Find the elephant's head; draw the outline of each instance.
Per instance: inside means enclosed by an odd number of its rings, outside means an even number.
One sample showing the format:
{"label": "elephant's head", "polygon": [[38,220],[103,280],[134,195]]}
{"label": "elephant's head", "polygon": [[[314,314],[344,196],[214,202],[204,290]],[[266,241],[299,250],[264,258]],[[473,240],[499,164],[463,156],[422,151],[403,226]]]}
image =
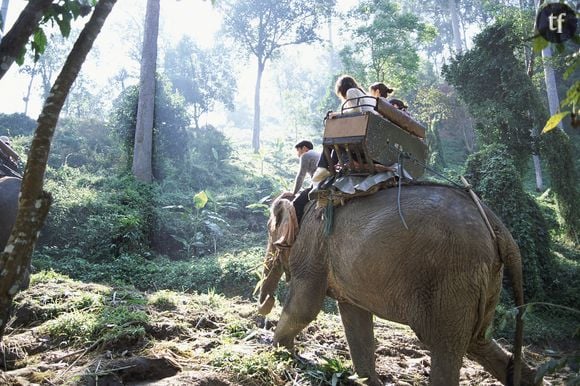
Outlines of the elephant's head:
{"label": "elephant's head", "polygon": [[290,250],[298,232],[298,223],[295,211],[292,202],[283,195],[275,200],[270,209],[270,217],[268,223],[268,231],[269,235],[263,271],[263,278],[259,286],[260,290],[259,303],[259,313],[265,315],[269,313],[274,305],[274,293],[276,289],[283,272],[286,272],[287,278],[289,278],[288,261]]}

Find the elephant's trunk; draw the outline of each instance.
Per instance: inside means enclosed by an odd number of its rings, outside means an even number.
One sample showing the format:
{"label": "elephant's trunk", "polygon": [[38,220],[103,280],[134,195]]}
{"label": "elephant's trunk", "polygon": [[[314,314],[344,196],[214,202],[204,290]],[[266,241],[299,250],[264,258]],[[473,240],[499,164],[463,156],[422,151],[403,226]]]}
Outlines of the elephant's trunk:
{"label": "elephant's trunk", "polygon": [[259,307],[258,312],[262,315],[267,315],[273,308],[275,301],[275,295],[274,295],[283,272],[283,268],[280,260],[276,254],[272,254],[271,251],[272,244],[269,244],[266,261],[265,260],[263,274],[264,277],[260,285]]}
{"label": "elephant's trunk", "polygon": [[298,223],[292,202],[287,199],[282,195],[273,202],[268,223],[269,238],[264,267],[264,278],[260,284],[259,313],[265,315],[269,313],[273,307],[275,302],[275,298],[274,293],[277,287],[283,272],[286,271],[288,277],[288,259],[290,248],[294,242],[298,232]]}

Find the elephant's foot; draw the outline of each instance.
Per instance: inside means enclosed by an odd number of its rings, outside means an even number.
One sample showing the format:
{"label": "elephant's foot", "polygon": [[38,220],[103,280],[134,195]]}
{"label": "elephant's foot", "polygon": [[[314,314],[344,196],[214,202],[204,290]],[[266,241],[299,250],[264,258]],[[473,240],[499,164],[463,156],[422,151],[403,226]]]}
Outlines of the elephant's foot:
{"label": "elephant's foot", "polygon": [[283,347],[287,349],[288,351],[293,352],[294,348],[294,337],[288,337],[280,339],[275,337],[273,343],[274,346],[279,347]]}
{"label": "elephant's foot", "polygon": [[[470,358],[475,360],[485,368],[489,372],[505,385],[510,385],[513,381],[513,371],[514,369],[512,357],[508,352],[501,347],[493,340],[485,341],[485,340],[473,342],[469,345],[467,354]],[[528,366],[525,362],[521,362],[521,375],[520,384],[523,386],[535,386],[544,384],[542,380],[535,382],[536,371]]]}

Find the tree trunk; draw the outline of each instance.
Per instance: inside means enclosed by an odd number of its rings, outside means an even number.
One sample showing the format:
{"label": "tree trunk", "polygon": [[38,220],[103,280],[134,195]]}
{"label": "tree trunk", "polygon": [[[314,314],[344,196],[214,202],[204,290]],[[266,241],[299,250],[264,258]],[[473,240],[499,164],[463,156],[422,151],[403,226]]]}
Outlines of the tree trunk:
{"label": "tree trunk", "polygon": [[[557,85],[554,70],[550,62],[552,55],[552,50],[551,45],[542,50],[543,63],[544,71],[544,76],[549,106],[550,115],[553,115],[559,112],[560,104],[559,97],[557,91]],[[558,126],[561,130],[563,127],[561,121]]]}
{"label": "tree trunk", "polygon": [[44,13],[49,9],[52,4],[52,0],[37,0],[35,1],[29,1],[12,28],[6,34],[0,42],[0,79],[2,78],[16,59],[39,23]]}
{"label": "tree trunk", "polygon": [[26,95],[23,99],[25,103],[24,114],[27,115],[30,100],[31,90],[36,73],[36,64],[35,62],[33,66],[31,69],[30,76],[30,80],[28,84]]}
{"label": "tree trunk", "polygon": [[459,23],[459,19],[457,11],[456,0],[448,0],[448,8],[450,13],[452,26],[453,38],[456,54],[462,53],[463,51],[462,39],[461,36]]}
{"label": "tree trunk", "polygon": [[463,125],[462,124],[463,141],[466,149],[469,154],[473,153],[474,149],[474,138],[475,136],[473,126],[474,125],[465,123],[467,124]]}
{"label": "tree trunk", "polygon": [[538,154],[533,154],[532,157],[535,172],[536,184],[536,191],[538,192],[542,192],[543,190],[543,176],[541,168],[540,158]]}
{"label": "tree trunk", "polygon": [[136,179],[148,183],[152,181],[152,149],[153,137],[154,115],[155,91],[156,87],[155,83],[158,33],[160,8],[160,0],[148,0],[147,5],[141,66],[139,95],[132,170]]}
{"label": "tree trunk", "polygon": [[27,287],[27,274],[32,253],[39,232],[47,215],[51,202],[51,195],[43,191],[43,180],[48,158],[51,143],[60,112],[68,94],[91,48],[116,0],[99,0],[89,21],[84,27],[68,57],[43,107],[30,149],[27,163],[24,171],[17,218],[10,237],[4,250],[0,256],[0,294],[0,338],[3,336],[10,314],[13,297],[22,288]]}
{"label": "tree trunk", "polygon": [[440,138],[438,129],[438,125],[440,121],[440,117],[438,115],[434,115],[431,119],[428,128],[428,140],[430,159],[430,166],[435,167],[446,168],[446,163],[444,157],[442,144]]}
{"label": "tree trunk", "polygon": [[255,88],[254,109],[254,125],[253,130],[252,145],[254,153],[258,153],[260,149],[260,95],[261,81],[265,65],[262,59],[258,58],[258,67],[256,84]]}

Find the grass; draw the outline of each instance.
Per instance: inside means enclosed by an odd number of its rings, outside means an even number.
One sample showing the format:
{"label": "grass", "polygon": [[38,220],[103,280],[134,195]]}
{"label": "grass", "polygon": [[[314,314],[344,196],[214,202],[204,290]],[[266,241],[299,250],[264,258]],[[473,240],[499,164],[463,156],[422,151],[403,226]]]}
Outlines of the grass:
{"label": "grass", "polygon": [[166,290],[161,290],[149,296],[148,301],[148,305],[152,306],[159,311],[171,311],[177,309],[179,300],[178,296],[175,292]]}
{"label": "grass", "polygon": [[185,292],[206,292],[212,288],[219,288],[219,291],[233,296],[238,294],[250,299],[258,279],[256,273],[262,267],[263,253],[263,248],[257,247],[246,251],[210,256],[193,260],[183,261],[177,261],[162,257],[153,258],[134,254],[125,254],[97,263],[81,257],[59,258],[54,257],[59,251],[39,250],[34,257],[34,267],[39,270],[53,270],[57,273],[87,282],[93,282],[112,285],[131,285],[140,290],[147,291],[155,291],[162,289]]}

